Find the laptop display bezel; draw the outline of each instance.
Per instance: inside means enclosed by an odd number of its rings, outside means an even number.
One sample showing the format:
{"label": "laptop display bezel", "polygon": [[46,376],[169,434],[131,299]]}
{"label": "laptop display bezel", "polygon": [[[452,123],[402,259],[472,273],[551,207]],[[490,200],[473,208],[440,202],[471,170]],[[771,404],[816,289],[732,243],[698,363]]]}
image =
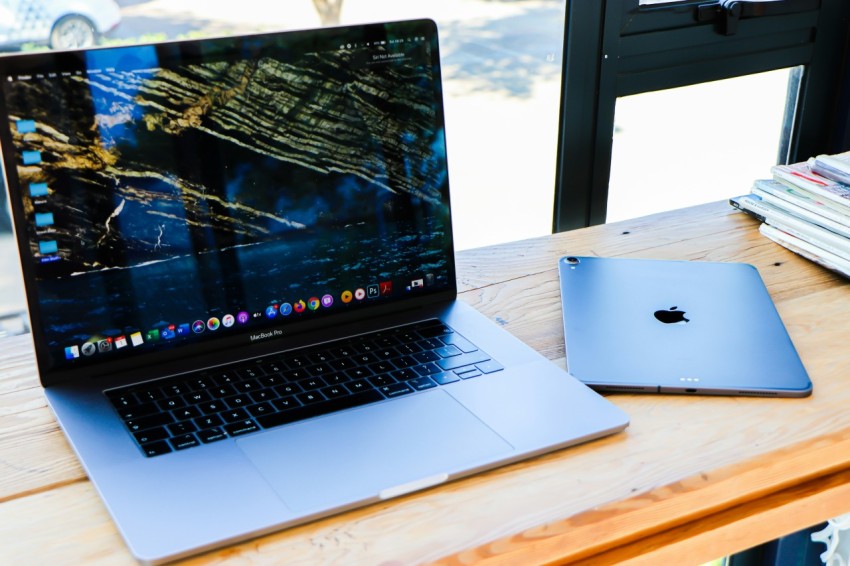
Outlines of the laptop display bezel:
{"label": "laptop display bezel", "polygon": [[[114,358],[75,367],[51,367],[49,349],[44,339],[44,327],[36,312],[31,312],[30,321],[41,381],[44,386],[76,379],[115,375],[142,368],[154,368],[157,373],[167,372],[169,365],[182,360],[197,360],[200,365],[208,353],[216,352],[216,360],[231,356],[235,359],[246,352],[246,346],[251,346],[247,331],[231,335],[222,335],[214,340],[185,344],[180,347],[125,359]],[[391,314],[401,309],[415,309],[431,304],[453,300],[457,295],[453,245],[450,236],[447,263],[447,287],[443,290],[377,305],[351,312],[342,312],[314,319],[307,319],[287,324],[281,335],[249,349],[251,355],[277,349],[287,349],[293,342],[293,336]],[[440,83],[439,55],[436,24],[430,20],[413,21],[300,31],[280,32],[306,42],[321,35],[321,41],[354,42],[411,34],[423,34],[431,44],[440,115],[439,120],[445,128]],[[169,42],[152,45],[161,61],[184,61],[201,60],[218,51],[252,53],[262,49],[264,42],[279,35],[273,34]],[[28,223],[20,198],[22,188],[18,181],[14,151],[3,151],[3,173],[9,192],[14,228],[21,257],[25,292],[29,305],[38,305],[39,297],[34,267],[26,260],[29,256]],[[64,68],[85,68],[87,54],[94,50],[122,49],[106,47],[75,51],[31,53],[0,58],[0,77]],[[12,138],[8,127],[0,129],[0,145],[12,148]],[[0,114],[7,123],[9,118],[4,100],[0,96]]]}

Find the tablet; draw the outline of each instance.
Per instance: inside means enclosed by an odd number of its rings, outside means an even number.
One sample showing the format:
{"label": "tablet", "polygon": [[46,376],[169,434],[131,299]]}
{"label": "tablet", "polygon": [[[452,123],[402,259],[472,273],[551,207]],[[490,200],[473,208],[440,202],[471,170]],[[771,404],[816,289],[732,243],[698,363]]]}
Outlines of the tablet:
{"label": "tablet", "polygon": [[559,260],[560,287],[568,369],[571,374],[598,391],[760,396],[771,397],[804,397],[812,392],[812,383],[765,286],[756,268],[750,264],[566,256]]}

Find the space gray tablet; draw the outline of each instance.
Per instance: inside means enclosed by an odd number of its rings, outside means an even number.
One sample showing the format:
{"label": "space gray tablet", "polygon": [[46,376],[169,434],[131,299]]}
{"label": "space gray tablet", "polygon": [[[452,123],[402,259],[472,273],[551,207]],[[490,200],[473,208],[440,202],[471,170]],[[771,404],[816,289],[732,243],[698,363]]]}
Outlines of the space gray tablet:
{"label": "space gray tablet", "polygon": [[793,397],[810,396],[812,384],[757,269],[750,264],[567,256],[558,261],[568,369],[570,373],[593,388],[602,391]]}

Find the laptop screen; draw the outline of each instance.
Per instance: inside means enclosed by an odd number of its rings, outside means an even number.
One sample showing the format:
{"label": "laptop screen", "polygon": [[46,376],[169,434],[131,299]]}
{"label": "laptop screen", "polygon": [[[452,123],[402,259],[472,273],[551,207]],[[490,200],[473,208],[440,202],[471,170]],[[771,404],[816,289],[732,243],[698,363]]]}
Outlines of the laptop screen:
{"label": "laptop screen", "polygon": [[192,347],[256,342],[274,338],[308,321],[333,323],[335,315],[372,312],[376,308],[455,290],[444,128],[436,31],[432,22],[420,21],[209,40],[6,57],[0,63],[6,126],[0,134],[10,198],[15,215],[41,372],[133,360]]}

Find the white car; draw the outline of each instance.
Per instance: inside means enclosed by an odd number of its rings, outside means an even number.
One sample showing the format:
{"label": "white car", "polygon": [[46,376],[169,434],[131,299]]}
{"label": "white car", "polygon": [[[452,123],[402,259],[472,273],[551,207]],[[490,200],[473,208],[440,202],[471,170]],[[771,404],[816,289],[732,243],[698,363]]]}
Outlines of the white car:
{"label": "white car", "polygon": [[121,20],[119,7],[115,0],[0,0],[0,46],[13,47],[28,43],[46,44],[55,49],[67,49],[94,45],[102,35],[114,29]]}

